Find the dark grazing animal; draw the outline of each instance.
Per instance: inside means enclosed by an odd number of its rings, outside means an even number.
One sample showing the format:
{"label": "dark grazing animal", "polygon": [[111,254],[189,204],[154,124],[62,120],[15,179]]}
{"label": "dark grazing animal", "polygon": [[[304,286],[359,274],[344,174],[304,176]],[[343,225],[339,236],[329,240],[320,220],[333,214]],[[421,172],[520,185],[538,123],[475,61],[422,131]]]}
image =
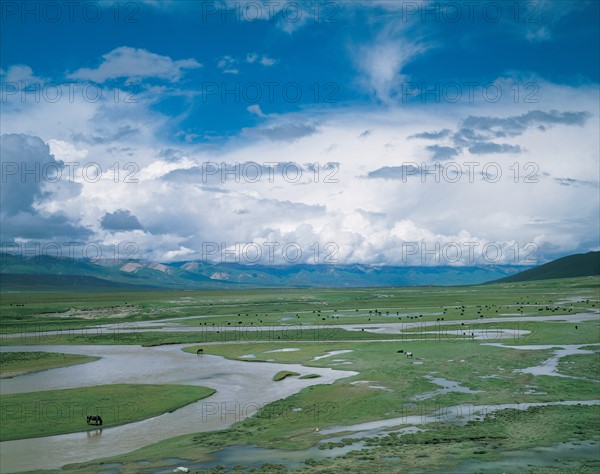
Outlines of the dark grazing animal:
{"label": "dark grazing animal", "polygon": [[88,415],[87,418],[87,424],[102,425],[103,423],[103,421],[100,415]]}

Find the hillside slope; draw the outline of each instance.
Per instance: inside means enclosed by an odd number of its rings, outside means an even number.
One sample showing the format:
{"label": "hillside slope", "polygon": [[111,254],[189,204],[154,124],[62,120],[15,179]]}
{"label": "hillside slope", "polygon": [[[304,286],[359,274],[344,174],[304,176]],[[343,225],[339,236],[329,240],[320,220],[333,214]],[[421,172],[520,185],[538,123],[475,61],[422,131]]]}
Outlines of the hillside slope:
{"label": "hillside slope", "polygon": [[577,254],[564,257],[558,259],[534,268],[526,270],[510,276],[489,283],[500,283],[523,282],[541,280],[567,278],[591,276],[600,275],[600,252],[596,251],[583,254]]}

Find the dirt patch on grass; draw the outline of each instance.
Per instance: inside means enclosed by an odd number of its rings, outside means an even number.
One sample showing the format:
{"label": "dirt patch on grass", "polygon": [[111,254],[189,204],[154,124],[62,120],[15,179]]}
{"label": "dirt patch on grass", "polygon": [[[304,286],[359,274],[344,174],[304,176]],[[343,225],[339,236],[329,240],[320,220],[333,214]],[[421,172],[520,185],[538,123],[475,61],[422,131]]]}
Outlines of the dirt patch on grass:
{"label": "dirt patch on grass", "polygon": [[120,319],[125,318],[140,311],[140,308],[136,306],[113,306],[113,307],[90,309],[83,309],[85,310],[71,308],[65,312],[57,313],[46,313],[39,316],[54,318],[77,319],[83,319],[88,320],[102,318],[109,318]]}

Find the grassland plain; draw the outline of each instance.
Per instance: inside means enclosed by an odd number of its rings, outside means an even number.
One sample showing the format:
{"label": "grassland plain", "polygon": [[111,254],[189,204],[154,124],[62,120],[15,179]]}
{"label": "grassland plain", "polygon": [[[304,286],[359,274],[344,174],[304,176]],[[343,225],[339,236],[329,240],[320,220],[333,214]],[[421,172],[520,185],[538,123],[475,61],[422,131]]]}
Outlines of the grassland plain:
{"label": "grassland plain", "polygon": [[[307,343],[295,345],[300,351],[266,352],[286,348],[284,344],[229,344],[204,346],[207,352],[237,359],[250,351],[261,359],[282,362],[302,362],[309,366],[335,366],[338,356],[353,362],[349,367],[361,374],[332,384],[316,386],[267,406],[255,417],[247,419],[224,431],[184,436],[162,442],[127,455],[104,461],[122,463],[122,472],[134,472],[141,461],[150,461],[155,468],[163,464],[163,459],[174,457],[195,462],[206,460],[223,448],[247,444],[274,449],[306,449],[320,441],[325,441],[321,448],[328,449],[358,441],[349,437],[333,443],[326,442],[332,436],[320,434],[327,428],[383,419],[399,418],[398,427],[410,425],[409,418],[415,415],[422,418],[445,407],[463,404],[493,408],[497,404],[548,402],[566,399],[589,400],[598,399],[598,384],[593,382],[582,383],[556,377],[535,376],[512,371],[538,364],[552,354],[550,350],[522,351],[467,343],[431,342],[404,344],[407,350],[416,348],[419,365],[397,353],[398,343],[353,343],[351,352],[314,360],[330,351],[349,349],[346,343],[317,344]],[[596,440],[600,429],[600,411],[597,406],[549,406],[531,408],[527,411],[502,410],[487,418],[473,416],[465,426],[458,426],[450,421],[426,423],[419,427],[428,431],[403,435],[383,430],[378,437],[362,439],[367,446],[331,460],[307,460],[304,472],[409,472],[416,470],[450,472],[464,460],[477,459],[483,462],[499,459],[514,450],[576,440]],[[434,393],[439,387],[428,378],[434,371],[476,393],[447,392],[416,402],[414,398],[423,393]],[[90,463],[71,467],[75,470],[97,469],[101,465]],[[286,468],[279,469],[266,465],[255,472],[287,472]],[[576,469],[598,466],[598,462],[583,460]],[[528,472],[524,465],[518,472]],[[203,472],[222,472],[215,469]]]}
{"label": "grassland plain", "polygon": [[[61,292],[33,293],[3,292],[0,304],[0,333],[5,334],[39,331],[39,332],[91,328],[101,324],[117,324],[113,332],[136,329],[141,321],[156,321],[193,316],[203,316],[201,320],[190,318],[183,322],[190,325],[237,324],[242,321],[243,325],[289,325],[325,323],[355,323],[374,322],[406,321],[412,316],[419,316],[422,321],[480,318],[479,310],[486,317],[504,313],[521,314],[518,308],[523,308],[523,315],[559,314],[558,307],[573,310],[600,307],[597,300],[598,280],[587,278],[577,278],[537,282],[488,285],[469,287],[377,288],[359,289],[268,289],[236,291],[148,291],[109,293]],[[559,302],[564,297],[580,296],[582,301]],[[591,298],[597,301],[585,302]]]}
{"label": "grassland plain", "polygon": [[[247,361],[249,372],[255,360],[352,370],[360,373],[328,385],[317,385],[265,406],[256,414],[225,430],[175,437],[121,456],[64,467],[73,472],[96,472],[106,466],[117,466],[121,472],[137,472],[172,466],[172,457],[200,472],[305,472],[475,472],[522,451],[532,458],[511,472],[597,472],[600,468],[599,457],[585,457],[581,448],[600,440],[600,411],[597,406],[537,406],[524,410],[501,410],[485,417],[474,414],[465,425],[443,419],[431,420],[426,416],[457,404],[492,407],[501,404],[547,403],[568,400],[598,400],[599,396],[600,338],[598,318],[585,321],[485,321],[494,318],[594,314],[600,306],[599,281],[590,277],[550,281],[447,288],[380,288],[337,290],[252,290],[239,292],[145,292],[116,295],[53,295],[46,301],[43,295],[12,294],[10,303],[3,298],[1,309],[12,308],[4,333],[26,332],[23,328],[68,329],[71,321],[79,327],[116,322],[109,312],[85,316],[70,309],[92,313],[103,307],[130,305],[136,310],[118,320],[124,324],[171,323],[166,319],[175,318],[191,327],[207,326],[204,332],[105,332],[46,334],[46,340],[3,337],[2,344],[140,344],[191,343],[185,350]],[[220,451],[239,446],[260,449],[330,451],[331,458],[307,455],[303,464],[292,468],[266,456],[262,465],[199,464],[204,461],[220,460]],[[525,369],[545,364],[561,345],[578,344],[596,353],[568,355],[558,360],[557,372],[580,379],[528,373]],[[342,330],[336,325],[366,323],[371,327],[390,322],[405,322],[404,335]],[[369,436],[357,428],[326,435],[324,430],[397,417],[398,424]],[[221,329],[241,322],[243,326],[276,327],[276,331],[262,330],[247,340]],[[448,330],[463,330],[465,325],[451,321],[466,321],[469,328],[487,329],[486,337],[474,338],[449,336]],[[557,452],[555,457],[536,465],[532,448],[544,446]],[[420,416],[419,431],[399,433],[415,415]],[[500,340],[498,329],[528,331]],[[324,325],[319,337],[298,325]],[[547,345],[551,347],[537,350],[520,350],[510,346]],[[564,456],[555,443],[572,443]],[[491,472],[510,472],[499,464]],[[444,327],[420,325],[443,321]],[[70,311],[68,318],[62,319],[56,313]],[[337,455],[340,445],[352,448]],[[403,355],[407,350],[415,353],[412,359]],[[485,345],[489,342],[501,342],[503,346]]]}

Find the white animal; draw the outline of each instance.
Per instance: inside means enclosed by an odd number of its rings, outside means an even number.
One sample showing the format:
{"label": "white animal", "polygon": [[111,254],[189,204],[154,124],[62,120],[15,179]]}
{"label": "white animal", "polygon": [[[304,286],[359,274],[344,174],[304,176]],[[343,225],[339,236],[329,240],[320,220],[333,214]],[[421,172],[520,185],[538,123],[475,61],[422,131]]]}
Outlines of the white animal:
{"label": "white animal", "polygon": [[189,472],[189,468],[180,466],[173,470],[174,473],[180,472],[187,473]]}
{"label": "white animal", "polygon": [[406,352],[406,356],[409,357],[413,358],[411,357],[413,357],[413,353],[411,352]]}

